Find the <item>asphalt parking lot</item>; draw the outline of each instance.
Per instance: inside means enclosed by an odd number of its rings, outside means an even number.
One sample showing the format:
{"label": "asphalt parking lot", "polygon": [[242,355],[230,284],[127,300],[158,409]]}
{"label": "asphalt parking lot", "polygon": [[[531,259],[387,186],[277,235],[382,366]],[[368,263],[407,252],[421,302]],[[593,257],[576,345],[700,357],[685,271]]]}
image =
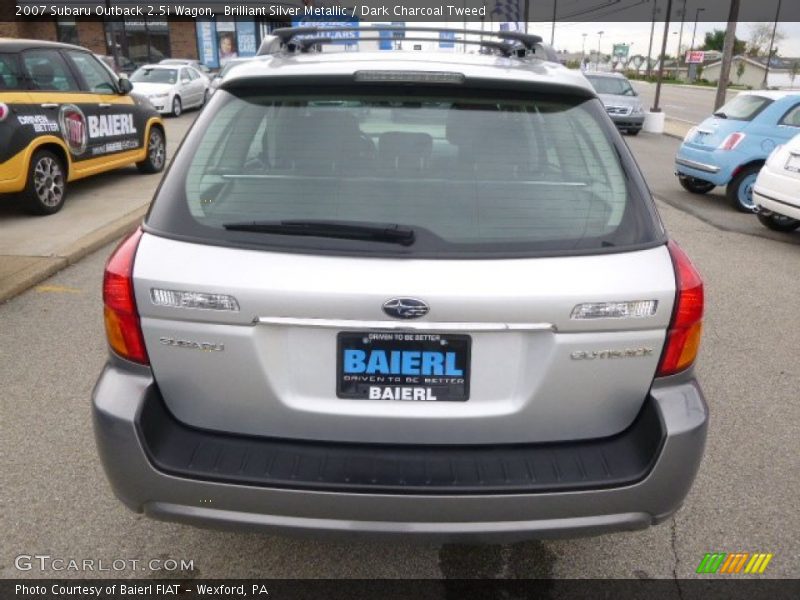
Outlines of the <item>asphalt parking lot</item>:
{"label": "asphalt parking lot", "polygon": [[[797,352],[800,325],[796,315],[800,286],[800,233],[778,234],[764,229],[752,215],[742,215],[727,206],[720,190],[702,198],[684,192],[670,172],[678,139],[645,134],[627,139],[650,184],[667,228],[694,260],[705,279],[707,299],[704,340],[698,371],[712,414],[706,457],[684,507],[668,522],[645,531],[574,540],[534,541],[505,546],[433,545],[357,540],[321,540],[214,531],[152,521],[127,510],[112,496],[95,451],[89,408],[91,389],[106,358],[100,292],[103,264],[112,247],[106,246],[0,307],[0,377],[5,389],[0,400],[4,483],[0,491],[2,542],[0,578],[37,577],[79,577],[82,573],[47,570],[19,571],[13,564],[19,554],[81,559],[193,560],[192,571],[170,572],[142,569],[94,573],[99,577],[355,577],[359,578],[574,577],[691,578],[705,552],[768,552],[774,554],[765,577],[796,577],[800,569],[800,511],[795,507],[800,485],[797,457],[800,452]],[[75,206],[120,183],[112,174],[74,186],[69,202]],[[19,215],[8,209],[0,213],[0,228],[8,228]],[[180,118],[189,122],[196,112]]]}

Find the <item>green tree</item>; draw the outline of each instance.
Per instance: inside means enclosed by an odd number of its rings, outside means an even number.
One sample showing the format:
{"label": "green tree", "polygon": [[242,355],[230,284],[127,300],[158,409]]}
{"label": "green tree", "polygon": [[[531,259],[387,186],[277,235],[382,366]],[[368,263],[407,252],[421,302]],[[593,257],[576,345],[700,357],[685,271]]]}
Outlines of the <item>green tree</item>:
{"label": "green tree", "polygon": [[800,61],[793,61],[790,68],[790,73],[789,71],[791,86],[793,87],[798,74],[800,74]]}
{"label": "green tree", "polygon": [[[706,32],[704,43],[701,49],[704,50],[716,50],[722,53],[725,35],[725,30],[716,29],[711,32]],[[747,45],[745,41],[741,40],[737,37],[734,42],[734,54],[742,54],[745,52]]]}
{"label": "green tree", "polygon": [[740,83],[742,77],[746,69],[745,61],[743,60],[739,60],[737,64],[736,69],[737,83]]}

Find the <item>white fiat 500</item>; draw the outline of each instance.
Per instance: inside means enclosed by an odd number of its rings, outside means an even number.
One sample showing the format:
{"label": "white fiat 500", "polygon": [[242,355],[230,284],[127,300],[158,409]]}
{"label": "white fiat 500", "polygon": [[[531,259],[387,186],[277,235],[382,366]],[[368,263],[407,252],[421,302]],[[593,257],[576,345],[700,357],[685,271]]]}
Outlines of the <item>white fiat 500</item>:
{"label": "white fiat 500", "polygon": [[760,172],[752,194],[758,210],[757,215],[760,222],[768,228],[778,231],[792,231],[800,227],[800,133],[788,143],[775,149]]}

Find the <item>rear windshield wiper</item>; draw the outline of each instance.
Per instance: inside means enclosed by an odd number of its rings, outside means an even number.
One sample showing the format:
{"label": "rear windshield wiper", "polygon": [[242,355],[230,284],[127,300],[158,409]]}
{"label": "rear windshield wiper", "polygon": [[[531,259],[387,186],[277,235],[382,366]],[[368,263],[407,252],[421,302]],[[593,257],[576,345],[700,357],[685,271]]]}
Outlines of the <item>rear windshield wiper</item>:
{"label": "rear windshield wiper", "polygon": [[284,220],[280,221],[257,221],[226,223],[222,226],[227,230],[285,235],[323,237],[393,243],[400,244],[406,246],[413,244],[415,240],[415,234],[413,229],[395,224],[365,225],[338,221],[313,220]]}
{"label": "rear windshield wiper", "polygon": [[713,113],[713,116],[719,117],[725,119],[729,118],[727,117],[729,116],[725,113],[721,111],[718,111]]}

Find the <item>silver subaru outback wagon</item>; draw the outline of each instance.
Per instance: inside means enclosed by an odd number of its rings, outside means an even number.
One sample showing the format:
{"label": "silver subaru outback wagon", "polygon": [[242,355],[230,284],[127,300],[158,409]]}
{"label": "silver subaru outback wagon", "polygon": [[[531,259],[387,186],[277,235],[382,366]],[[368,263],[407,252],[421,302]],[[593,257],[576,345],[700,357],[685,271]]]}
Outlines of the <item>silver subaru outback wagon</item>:
{"label": "silver subaru outback wagon", "polygon": [[693,372],[702,328],[703,284],[688,258],[666,235],[641,172],[586,79],[548,60],[536,36],[504,34],[475,53],[330,53],[314,51],[328,39],[307,30],[278,30],[267,57],[239,66],[197,119],[168,171],[142,227],[120,244],[107,263],[103,290],[110,357],[93,393],[96,442],[113,491],[129,508],[158,519],[208,526],[291,532],[402,535],[437,540],[503,540],[635,530],[661,522],[678,509],[692,484],[703,453],[709,412]]}

